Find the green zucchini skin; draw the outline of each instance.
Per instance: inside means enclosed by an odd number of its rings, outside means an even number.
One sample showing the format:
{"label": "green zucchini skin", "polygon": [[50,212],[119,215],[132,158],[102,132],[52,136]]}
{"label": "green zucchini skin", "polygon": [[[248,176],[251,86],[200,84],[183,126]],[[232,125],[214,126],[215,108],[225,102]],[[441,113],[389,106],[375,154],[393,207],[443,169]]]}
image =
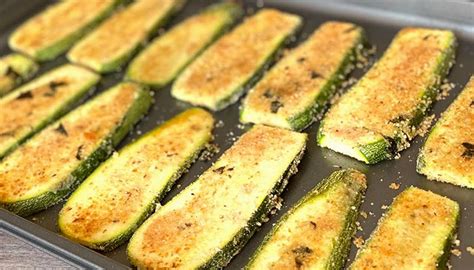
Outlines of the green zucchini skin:
{"label": "green zucchini skin", "polygon": [[[211,44],[229,29],[242,14],[243,12],[240,6],[234,3],[228,2],[213,4],[199,13],[187,19],[154,40],[139,54],[131,61],[126,73],[126,77],[131,80],[148,85],[154,88],[161,88],[168,84],[190,63],[203,51]],[[180,43],[180,47],[175,45]]]}
{"label": "green zucchini skin", "polygon": [[[245,269],[298,269],[302,267],[310,269],[341,269],[349,251],[351,238],[355,231],[355,223],[358,217],[359,209],[366,186],[365,175],[355,170],[349,169],[334,172],[327,178],[323,180],[284,215],[266,236],[262,243],[252,257]],[[338,204],[334,207],[344,207],[336,211],[344,211],[344,219],[336,221],[327,214],[331,209],[324,208],[324,197],[328,200],[326,207],[331,207],[331,204]],[[332,230],[336,230],[333,236],[327,236],[326,240],[320,238],[310,240],[313,234],[324,235],[327,228],[326,235]],[[298,248],[304,247],[307,252],[303,257],[294,252]],[[326,250],[326,254],[311,254],[316,250],[322,248]],[[326,225],[318,231],[318,226],[320,222]],[[278,258],[271,258],[278,252]]]}
{"label": "green zucchini skin", "polygon": [[100,76],[84,68],[69,64],[65,64],[48,72],[24,85],[14,90],[7,95],[0,99],[0,106],[3,110],[0,113],[0,149],[0,159],[4,157],[10,153],[29,138],[66,113],[82,98],[86,95],[91,88],[99,82]]}
{"label": "green zucchini skin", "polygon": [[470,80],[460,94],[444,113],[430,132],[423,146],[420,151],[417,161],[417,171],[422,174],[426,175],[430,180],[436,180],[474,189],[474,161],[473,142],[474,134],[471,127],[474,125],[474,110],[472,110],[474,97],[474,76],[471,76]]}
{"label": "green zucchini skin", "polygon": [[[70,197],[60,212],[58,222],[59,228],[64,235],[71,239],[91,248],[101,250],[111,250],[120,245],[129,238],[136,229],[154,210],[160,199],[170,190],[174,183],[187,169],[195,160],[201,151],[211,139],[214,120],[211,114],[201,109],[196,109],[187,110],[151,131],[123,149],[116,155],[106,161],[86,179]],[[105,232],[114,231],[113,235],[109,236]],[[131,194],[124,198],[123,194]],[[147,168],[155,166],[153,170]]]}
{"label": "green zucchini skin", "polygon": [[[280,50],[300,28],[302,24],[302,17],[272,9],[262,9],[216,41],[182,72],[173,84],[171,93],[173,97],[191,104],[208,108],[214,111],[220,110],[237,101],[242,94],[260,78],[262,74],[273,61]],[[226,68],[224,73],[221,69]]]}
{"label": "green zucchini skin", "polygon": [[[20,216],[27,216],[47,208],[59,202],[69,195],[94,169],[112,153],[113,149],[132,128],[135,123],[145,114],[151,104],[151,97],[149,92],[141,86],[130,83],[120,83],[60,119],[33,137],[0,163],[0,185],[4,187],[0,192],[0,206]],[[23,195],[27,198],[17,197],[16,193],[31,191],[32,187],[28,188],[28,181],[40,181],[35,179],[22,179],[25,184],[17,183],[13,184],[8,181],[14,181],[15,176],[5,177],[15,173],[12,167],[13,162],[18,167],[32,159],[31,152],[46,153],[40,158],[61,162],[59,166],[71,166],[66,171],[61,171],[65,178],[58,179],[50,188],[44,188],[35,194]],[[102,131],[103,136],[93,139],[96,134],[89,131],[82,133],[83,126],[72,126],[77,122],[94,120],[86,118],[91,114],[96,119],[94,114],[112,113],[113,107],[123,111],[123,114],[117,115],[118,122],[107,122],[111,129]],[[63,128],[65,123],[71,124],[71,129],[80,133],[81,138],[72,138],[70,142],[79,145],[74,157],[68,157],[68,163],[59,158],[66,153],[63,145],[54,145],[57,151],[51,151],[50,146],[47,142],[52,139],[53,135],[58,133],[69,138],[68,132]],[[89,147],[87,156],[81,157],[80,152],[82,146]],[[87,144],[87,140],[92,140],[94,144]],[[103,108],[110,105],[109,111]],[[63,143],[68,141],[56,139]],[[118,104],[123,101],[127,104]],[[45,169],[38,165],[40,170]],[[78,139],[77,143],[72,140]],[[32,171],[36,169],[31,167]]]}
{"label": "green zucchini skin", "polygon": [[[73,0],[69,1],[63,1],[52,5],[42,12],[29,20],[19,27],[10,37],[8,41],[11,49],[21,52],[41,62],[52,60],[70,48],[74,43],[85,35],[112,13],[114,9],[126,0],[109,0],[105,1],[99,0],[91,0],[86,4],[80,0]],[[88,14],[95,13],[94,16],[83,21],[73,29],[71,25],[76,18],[64,18],[64,14],[72,13],[72,10],[78,10],[78,7],[84,8],[82,18],[84,19]],[[65,28],[64,32],[57,38],[57,31],[58,27]],[[96,7],[101,4],[100,8]],[[41,29],[39,32],[38,27]]]}
{"label": "green zucchini skin", "polygon": [[6,94],[19,85],[23,82],[31,78],[38,70],[38,64],[31,59],[20,54],[16,53],[11,53],[0,58],[0,98]]}
{"label": "green zucchini skin", "polygon": [[449,256],[449,252],[456,230],[460,215],[459,206],[456,202],[437,194],[414,187],[409,187],[397,196],[390,207],[381,219],[363,248],[359,251],[349,269],[353,270],[364,269],[447,269],[446,263]]}
{"label": "green zucchini skin", "polygon": [[[245,244],[264,220],[270,209],[277,204],[278,196],[286,186],[288,178],[295,173],[306,143],[306,135],[281,129],[257,125],[239,139],[220,159],[197,180],[152,215],[133,235],[128,246],[127,251],[131,262],[140,268],[153,267],[196,269],[216,269],[224,267],[230,260]],[[213,243],[201,243],[196,246],[194,240],[199,238],[208,239]],[[190,211],[191,215],[181,215],[181,211],[185,211],[189,207],[194,208]],[[171,250],[170,256],[160,255]],[[254,186],[253,183],[261,183],[262,186]],[[244,200],[248,208],[242,208]],[[261,150],[256,154],[256,149]]]}
{"label": "green zucchini skin", "polygon": [[[420,124],[437,96],[440,85],[448,73],[454,61],[457,43],[453,32],[434,29],[412,28],[405,28],[398,33],[383,56],[356,85],[351,88],[328,112],[322,122],[318,131],[317,140],[320,146],[327,147],[369,164],[374,164],[384,160],[394,158],[401,151],[409,147],[411,141],[416,135]],[[352,116],[344,120],[348,123],[340,122],[342,114]],[[386,79],[384,74],[393,74],[395,79]],[[385,85],[386,89],[382,92],[376,90]],[[392,101],[391,96],[398,96],[396,102]],[[415,70],[423,71],[420,76]],[[375,106],[374,102],[382,105]],[[397,79],[401,82],[396,84]]]}
{"label": "green zucchini skin", "polygon": [[[287,54],[273,67],[265,75],[250,91],[244,101],[239,120],[244,123],[260,123],[299,131],[309,126],[324,109],[328,101],[337,90],[347,74],[351,71],[354,62],[362,49],[365,42],[365,35],[362,28],[350,23],[332,21],[325,23],[315,31],[307,40]],[[274,107],[275,103],[279,107]]]}
{"label": "green zucchini skin", "polygon": [[[166,24],[170,18],[180,10],[186,2],[186,0],[142,0],[133,2],[110,17],[84,38],[77,43],[67,54],[68,61],[86,66],[100,73],[109,73],[118,70],[141,48],[141,44],[148,40],[150,35],[157,31],[160,27]],[[132,25],[129,20],[136,20]]]}

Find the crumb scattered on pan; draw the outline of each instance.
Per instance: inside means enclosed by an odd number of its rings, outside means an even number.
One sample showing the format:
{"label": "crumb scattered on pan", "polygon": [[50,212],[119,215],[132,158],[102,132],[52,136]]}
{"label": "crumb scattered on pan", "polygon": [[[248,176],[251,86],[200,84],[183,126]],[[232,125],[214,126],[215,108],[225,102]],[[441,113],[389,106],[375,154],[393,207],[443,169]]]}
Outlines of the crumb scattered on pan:
{"label": "crumb scattered on pan", "polygon": [[386,205],[382,205],[381,208],[382,209],[384,210],[388,208],[388,206]]}
{"label": "crumb scattered on pan", "polygon": [[400,188],[400,184],[398,183],[392,182],[389,186],[390,189],[397,190]]}
{"label": "crumb scattered on pan", "polygon": [[418,136],[424,137],[428,132],[429,131],[435,117],[435,116],[433,113],[432,115],[425,117],[423,120],[420,124],[416,132],[416,135],[420,135]]}
{"label": "crumb scattered on pan", "polygon": [[459,249],[455,248],[456,249],[452,249],[451,252],[452,254],[458,257],[460,257],[462,253]]}
{"label": "crumb scattered on pan", "polygon": [[466,249],[469,254],[474,256],[474,248],[470,246],[469,245]]}
{"label": "crumb scattered on pan", "polygon": [[361,211],[360,214],[364,219],[367,219],[368,216],[366,212],[365,211]]}
{"label": "crumb scattered on pan", "polygon": [[365,241],[364,240],[361,236],[357,236],[359,237],[355,237],[353,241],[354,245],[358,248],[360,249],[363,245]]}

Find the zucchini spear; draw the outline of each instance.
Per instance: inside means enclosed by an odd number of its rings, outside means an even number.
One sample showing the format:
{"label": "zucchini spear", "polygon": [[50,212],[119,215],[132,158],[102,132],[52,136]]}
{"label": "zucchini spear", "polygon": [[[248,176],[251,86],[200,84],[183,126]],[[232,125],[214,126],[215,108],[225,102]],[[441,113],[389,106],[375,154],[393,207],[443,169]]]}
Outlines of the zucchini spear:
{"label": "zucchini spear", "polygon": [[218,161],[194,182],[153,214],[133,235],[128,246],[128,254],[132,263],[140,268],[218,269],[226,265],[233,256],[243,247],[278,200],[278,196],[286,185],[289,176],[295,173],[297,165],[305,147],[307,135],[281,129],[257,125],[245,134],[229,149],[220,157]]}
{"label": "zucchini spear", "polygon": [[351,270],[368,269],[375,269],[387,270],[394,269],[415,269],[419,270],[446,269],[446,264],[459,217],[459,205],[454,201],[442,196],[414,187],[410,187],[397,196],[389,209],[376,228],[363,248],[359,252],[350,268]]}
{"label": "zucchini spear", "polygon": [[236,4],[229,2],[227,3],[215,4],[196,15],[189,18],[155,39],[136,57],[132,61],[127,70],[127,78],[142,83],[158,88],[165,86],[173,80],[181,71],[187,65],[210,44],[229,28],[240,16],[242,12],[241,8]]}
{"label": "zucchini spear", "polygon": [[52,60],[67,50],[78,40],[110,14],[116,6],[120,4],[123,0],[69,0],[67,1],[61,1],[49,7],[39,14],[30,19],[13,32],[9,39],[9,45],[12,49],[26,54],[38,61],[43,61]]}
{"label": "zucchini spear", "polygon": [[66,64],[48,72],[17,89],[0,99],[0,144],[0,158],[2,158],[27,139],[50,123],[66,113],[80,98],[85,96],[90,88],[99,82],[100,76],[84,68],[69,64]]}
{"label": "zucchini spear", "polygon": [[273,228],[271,232],[266,236],[262,244],[255,253],[246,269],[342,269],[350,246],[350,241],[355,229],[355,223],[358,215],[358,211],[366,185],[366,176],[356,170],[338,170],[322,181],[290,210],[281,219]]}
{"label": "zucchini spear", "polygon": [[11,90],[23,82],[29,79],[36,73],[38,69],[38,65],[34,61],[29,58],[17,53],[13,53],[7,55],[0,58],[0,97],[6,94]]}
{"label": "zucchini spear", "polygon": [[142,43],[146,41],[151,34],[165,23],[169,17],[181,9],[186,0],[139,0],[132,3],[113,15],[100,25],[93,31],[80,41],[68,52],[67,57],[71,62],[80,64],[88,67],[100,73],[107,73],[118,69],[125,64]]}
{"label": "zucchini spear", "polygon": [[193,163],[199,153],[210,140],[212,136],[213,116],[201,109],[189,109],[148,133],[113,156],[105,162],[84,181],[71,196],[60,212],[58,222],[60,230],[68,237],[82,244],[95,249],[110,250],[118,246],[128,239],[135,230],[155,209],[155,205],[171,188],[176,179]]}
{"label": "zucchini spear", "polygon": [[428,179],[437,180],[453,184],[470,188],[474,188],[474,85],[474,75],[470,80],[462,92],[443,114],[441,118],[433,128],[419,154],[417,165],[417,172],[427,175]]}
{"label": "zucchini spear", "polygon": [[409,147],[411,139],[416,135],[419,125],[436,97],[440,84],[447,74],[454,60],[456,40],[454,34],[450,31],[419,28],[405,28],[398,33],[381,59],[366,73],[362,79],[345,94],[338,101],[328,112],[322,122],[318,132],[318,144],[362,161],[368,164],[373,164],[396,156],[398,152]]}
{"label": "zucchini spear", "polygon": [[230,32],[223,36],[205,51],[191,64],[187,67],[174,83],[172,89],[172,95],[177,99],[214,110],[220,110],[237,101],[247,87],[252,85],[258,78],[260,74],[271,61],[276,53],[295,32],[302,23],[301,17],[272,9],[262,9],[254,15],[248,18]]}
{"label": "zucchini spear", "polygon": [[64,198],[105,159],[109,156],[113,149],[147,110],[152,101],[149,92],[138,85],[131,83],[121,83],[81,106],[49,126],[33,137],[4,159],[0,164],[0,206],[5,208],[19,215],[25,216],[47,208],[57,203]]}
{"label": "zucchini spear", "polygon": [[363,29],[351,23],[337,22],[327,22],[319,28],[302,44],[285,55],[249,92],[243,103],[240,119],[242,123],[260,123],[295,130],[302,130],[313,122],[318,114],[322,112],[325,106],[352,67],[358,51],[362,48],[364,39]]}

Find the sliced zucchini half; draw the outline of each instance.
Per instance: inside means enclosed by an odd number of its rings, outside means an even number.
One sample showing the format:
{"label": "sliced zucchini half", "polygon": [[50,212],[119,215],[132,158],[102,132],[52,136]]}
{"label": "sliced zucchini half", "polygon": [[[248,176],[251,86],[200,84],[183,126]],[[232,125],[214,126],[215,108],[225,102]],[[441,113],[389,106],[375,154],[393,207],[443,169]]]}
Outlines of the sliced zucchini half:
{"label": "sliced zucchini half", "polygon": [[297,165],[304,151],[307,135],[282,129],[257,125],[247,132],[206,171],[194,182],[153,214],[133,235],[127,249],[131,262],[140,268],[168,269],[172,268],[189,269],[217,269],[226,265],[233,256],[238,253],[255,231],[278,200],[278,196],[286,185],[288,177],[297,171]]}
{"label": "sliced zucchini half", "polygon": [[426,175],[430,180],[436,180],[470,188],[474,188],[474,82],[474,76],[472,76],[469,82],[461,93],[449,107],[431,131],[426,141],[419,154],[417,162],[417,171],[422,174]]}
{"label": "sliced zucchini half", "polygon": [[68,52],[67,57],[71,62],[83,65],[101,73],[107,73],[118,69],[125,64],[142,43],[146,41],[151,34],[165,23],[169,17],[179,10],[184,4],[185,0],[142,0],[135,1],[106,20],[93,31],[80,41]]}
{"label": "sliced zucchini half", "polygon": [[70,0],[66,1],[60,1],[52,5],[39,14],[30,19],[13,32],[9,39],[9,45],[12,49],[26,54],[39,61],[43,61],[52,60],[67,50],[78,40],[110,14],[111,14],[115,7],[120,4],[123,0]]}
{"label": "sliced zucchini half", "polygon": [[301,45],[284,56],[255,86],[244,100],[240,118],[242,123],[260,123],[300,131],[312,123],[339,87],[345,76],[351,69],[356,58],[357,50],[362,50],[364,37],[363,29],[351,23],[337,22],[327,22],[318,29]]}
{"label": "sliced zucchini half", "polygon": [[133,83],[121,83],[76,109],[49,126],[33,137],[4,159],[0,164],[0,206],[5,208],[19,215],[25,216],[47,208],[57,203],[64,198],[105,159],[109,156],[113,149],[147,110],[151,102],[151,97],[148,91]]}
{"label": "sliced zucchini half", "polygon": [[364,75],[362,79],[347,92],[338,101],[329,111],[323,120],[318,132],[318,141],[319,145],[352,157],[369,164],[373,164],[396,156],[398,152],[409,147],[411,139],[415,136],[420,123],[436,97],[440,84],[447,74],[454,61],[456,39],[452,31],[418,28],[404,28],[398,33],[381,59]]}
{"label": "sliced zucchini half", "polygon": [[172,89],[172,95],[177,99],[214,110],[220,110],[235,102],[247,87],[251,86],[259,77],[262,72],[271,61],[276,53],[301,25],[302,21],[301,17],[272,9],[262,9],[222,37],[201,54],[194,62],[187,67],[174,83]]}
{"label": "sliced zucchini half", "polygon": [[366,188],[366,179],[365,175],[355,170],[350,169],[336,171],[322,181],[290,210],[281,219],[267,236],[250,261],[246,269],[341,269],[349,250],[351,239],[355,229],[355,224],[358,214],[358,210],[361,203],[363,194]]}
{"label": "sliced zucchini half", "polygon": [[2,158],[34,134],[67,112],[78,100],[86,95],[89,89],[99,82],[100,76],[84,68],[69,64],[66,64],[50,71],[17,89],[0,99],[0,144],[0,158]]}
{"label": "sliced zucchini half", "polygon": [[17,53],[11,53],[0,58],[0,97],[8,93],[14,88],[25,81],[29,79],[37,72],[38,68],[38,64],[29,58]]}
{"label": "sliced zucchini half", "polygon": [[446,269],[446,264],[449,257],[449,252],[456,229],[459,216],[459,206],[456,202],[437,194],[414,187],[410,187],[397,196],[387,212],[381,220],[365,245],[358,253],[350,268],[351,270],[366,269],[415,269],[419,270]]}
{"label": "sliced zucchini half", "polygon": [[234,3],[228,2],[215,4],[200,13],[187,19],[161,36],[152,41],[138,56],[133,59],[127,70],[126,75],[128,79],[149,85],[156,88],[160,88],[171,82],[181,71],[187,65],[210,44],[228,29],[242,14],[242,10],[240,6]]}
{"label": "sliced zucchini half", "polygon": [[148,133],[110,158],[85,180],[71,196],[60,212],[58,222],[60,230],[69,238],[89,247],[101,250],[111,250],[126,241],[141,223],[154,211],[155,205],[171,188],[176,179],[193,163],[199,153],[210,140],[212,136],[212,129],[214,121],[212,115],[201,109],[189,109]]}

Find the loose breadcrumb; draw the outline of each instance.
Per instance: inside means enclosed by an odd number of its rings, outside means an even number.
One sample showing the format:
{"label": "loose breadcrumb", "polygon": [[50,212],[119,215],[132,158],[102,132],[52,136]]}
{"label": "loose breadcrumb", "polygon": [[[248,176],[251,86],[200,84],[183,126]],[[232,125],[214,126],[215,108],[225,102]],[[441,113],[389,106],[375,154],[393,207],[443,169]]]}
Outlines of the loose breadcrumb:
{"label": "loose breadcrumb", "polygon": [[452,249],[451,252],[452,254],[458,257],[460,257],[462,253],[459,249],[455,248],[456,249]]}
{"label": "loose breadcrumb", "polygon": [[368,215],[365,211],[361,211],[360,214],[364,219],[367,219]]}
{"label": "loose breadcrumb", "polygon": [[467,252],[468,252],[472,255],[474,256],[474,248],[470,246],[469,246],[466,248]]}
{"label": "loose breadcrumb", "polygon": [[398,183],[392,182],[389,186],[390,189],[397,190],[400,188],[400,184]]}
{"label": "loose breadcrumb", "polygon": [[353,242],[356,247],[360,249],[364,244],[365,243],[364,239],[360,236],[355,238],[354,238]]}

